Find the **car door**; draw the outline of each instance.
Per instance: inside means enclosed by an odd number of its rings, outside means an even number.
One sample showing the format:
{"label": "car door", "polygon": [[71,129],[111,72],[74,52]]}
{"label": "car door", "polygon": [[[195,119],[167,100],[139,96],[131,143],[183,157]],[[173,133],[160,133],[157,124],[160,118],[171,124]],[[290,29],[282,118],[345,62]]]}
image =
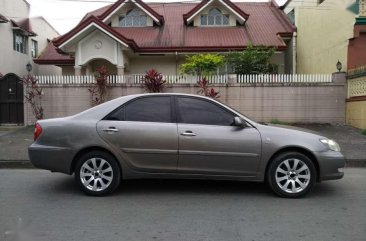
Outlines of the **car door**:
{"label": "car door", "polygon": [[230,175],[249,176],[254,176],[259,166],[261,150],[261,140],[259,132],[255,128],[250,126],[244,127],[233,126],[235,114],[224,107],[212,101],[203,98],[187,97],[180,96],[176,98],[176,102],[178,118],[179,150],[178,173],[195,174]]}
{"label": "car door", "polygon": [[111,113],[97,124],[97,130],[101,137],[115,149],[119,151],[124,160],[129,166],[138,171],[149,172],[167,173],[176,172],[178,155],[178,146],[177,125],[173,118],[171,96],[149,96],[135,99],[125,104]]}

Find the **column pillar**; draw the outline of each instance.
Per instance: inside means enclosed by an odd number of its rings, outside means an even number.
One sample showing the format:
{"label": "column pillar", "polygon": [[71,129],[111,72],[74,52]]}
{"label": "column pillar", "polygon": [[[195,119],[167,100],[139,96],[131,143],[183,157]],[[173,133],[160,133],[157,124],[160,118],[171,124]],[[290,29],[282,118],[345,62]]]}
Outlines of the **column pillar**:
{"label": "column pillar", "polygon": [[74,66],[75,74],[75,76],[80,76],[81,74],[81,66]]}
{"label": "column pillar", "polygon": [[126,69],[122,66],[117,66],[117,75],[124,75],[124,69]]}

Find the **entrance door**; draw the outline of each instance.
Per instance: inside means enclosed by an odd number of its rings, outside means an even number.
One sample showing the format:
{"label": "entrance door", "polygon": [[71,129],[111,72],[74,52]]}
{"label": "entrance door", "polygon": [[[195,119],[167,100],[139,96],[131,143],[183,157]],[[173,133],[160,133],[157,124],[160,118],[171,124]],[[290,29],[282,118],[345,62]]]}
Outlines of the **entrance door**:
{"label": "entrance door", "polygon": [[17,75],[13,74],[8,74],[0,78],[0,124],[16,124],[20,125],[24,123],[24,117],[23,96],[23,86],[20,79]]}

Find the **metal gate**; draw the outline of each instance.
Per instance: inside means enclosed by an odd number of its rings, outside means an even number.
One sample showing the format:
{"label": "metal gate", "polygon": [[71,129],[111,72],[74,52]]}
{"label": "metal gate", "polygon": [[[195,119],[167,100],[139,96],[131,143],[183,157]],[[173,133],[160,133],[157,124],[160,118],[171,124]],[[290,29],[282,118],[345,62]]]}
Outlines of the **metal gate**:
{"label": "metal gate", "polygon": [[23,96],[24,96],[23,89],[23,85],[20,78],[16,75],[10,73],[0,78],[0,124],[16,124],[20,125],[24,123],[24,117]]}

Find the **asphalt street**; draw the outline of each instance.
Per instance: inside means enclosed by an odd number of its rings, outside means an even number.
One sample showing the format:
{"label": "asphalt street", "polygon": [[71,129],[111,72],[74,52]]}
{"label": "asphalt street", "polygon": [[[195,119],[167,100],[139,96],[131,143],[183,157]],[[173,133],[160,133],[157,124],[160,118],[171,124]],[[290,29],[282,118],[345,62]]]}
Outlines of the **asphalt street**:
{"label": "asphalt street", "polygon": [[274,196],[265,184],[224,181],[166,180],[141,180],[124,182],[114,195],[106,197],[89,197],[80,192],[70,176],[40,170],[0,169],[0,240],[75,241],[91,240],[100,241],[155,241],[159,240],[172,241],[230,241],[235,240],[250,241],[254,240],[273,241],[278,240],[331,241],[364,241],[366,236],[366,168],[347,168],[344,179],[326,182],[316,185],[312,193],[302,199],[285,199]]}

